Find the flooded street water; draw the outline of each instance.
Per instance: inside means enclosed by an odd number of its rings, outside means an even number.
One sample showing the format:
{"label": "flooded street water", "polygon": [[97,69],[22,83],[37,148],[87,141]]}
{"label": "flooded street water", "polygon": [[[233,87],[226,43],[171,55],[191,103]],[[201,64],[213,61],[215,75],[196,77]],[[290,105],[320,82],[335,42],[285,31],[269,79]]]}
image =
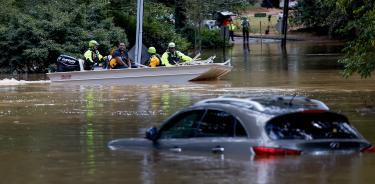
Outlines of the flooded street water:
{"label": "flooded street water", "polygon": [[[341,43],[290,42],[287,46],[287,56],[283,56],[279,43],[269,43],[243,45],[239,43],[225,53],[226,57],[232,59],[233,71],[221,81],[188,83],[183,85],[141,85],[137,86],[115,85],[86,85],[52,84],[44,80],[44,76],[33,77],[32,81],[14,80],[0,80],[0,174],[2,183],[13,184],[26,183],[30,184],[55,183],[141,183],[149,184],[158,183],[315,183],[375,183],[375,154],[342,155],[257,158],[229,158],[224,155],[198,156],[164,152],[120,151],[110,151],[105,144],[112,139],[127,137],[143,137],[145,129],[153,125],[160,125],[161,121],[175,112],[202,99],[224,95],[251,96],[278,95],[301,95],[318,99],[326,103],[332,110],[347,115],[352,124],[371,142],[375,144],[375,78],[363,79],[357,76],[346,79],[340,75],[342,66],[336,62],[340,57]],[[207,51],[204,55],[216,54],[219,60],[223,58],[221,50]]]}

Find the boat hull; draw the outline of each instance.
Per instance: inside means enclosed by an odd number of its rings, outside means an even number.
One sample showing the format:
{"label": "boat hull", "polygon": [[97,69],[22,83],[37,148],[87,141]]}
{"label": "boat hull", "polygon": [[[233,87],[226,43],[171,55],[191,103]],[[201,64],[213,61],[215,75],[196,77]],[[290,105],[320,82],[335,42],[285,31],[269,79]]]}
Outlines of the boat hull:
{"label": "boat hull", "polygon": [[232,67],[230,66],[212,63],[211,64],[197,65],[187,65],[172,67],[143,68],[124,69],[118,70],[103,70],[83,71],[63,72],[47,73],[47,75],[53,83],[92,83],[109,81],[116,82],[120,82],[123,84],[156,84],[177,83],[181,83],[189,81],[193,81],[216,80],[220,78],[231,71]]}

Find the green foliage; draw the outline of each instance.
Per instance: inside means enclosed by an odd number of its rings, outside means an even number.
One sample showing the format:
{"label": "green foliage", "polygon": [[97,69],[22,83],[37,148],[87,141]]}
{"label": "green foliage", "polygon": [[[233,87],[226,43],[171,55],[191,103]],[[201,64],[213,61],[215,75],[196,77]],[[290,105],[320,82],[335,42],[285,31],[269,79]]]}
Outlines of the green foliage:
{"label": "green foliage", "polygon": [[[238,12],[244,10],[245,8],[260,2],[260,0],[195,0],[174,1],[166,0],[158,0],[158,2],[161,2],[168,6],[175,7],[175,11],[178,14],[175,14],[176,24],[176,28],[183,37],[187,38],[189,42],[201,45],[203,47],[222,46],[222,39],[220,35],[217,30],[206,30],[200,31],[200,26],[203,20],[208,19],[215,19],[215,13],[219,11],[229,11]],[[184,19],[188,16],[188,20]],[[196,48],[199,45],[195,45]]]}
{"label": "green foliage", "polygon": [[[346,47],[343,51],[345,52],[345,56],[338,61],[345,65],[345,69],[343,73],[344,77],[348,77],[357,72],[361,77],[365,78],[371,76],[371,72],[375,70],[375,6],[375,2],[365,2],[361,6],[357,6],[353,7],[352,4],[348,4],[353,8],[351,12],[356,19],[349,21],[345,28],[341,30],[354,30],[355,38],[347,43]],[[348,6],[347,2],[343,1],[342,0],[342,4],[337,4],[343,7]]]}
{"label": "green foliage", "polygon": [[372,0],[318,0],[314,1],[308,0],[299,1],[299,7],[294,15],[294,21],[314,30],[320,30],[322,27],[324,31],[332,36],[344,38],[348,40],[348,41],[344,50],[345,56],[338,61],[344,64],[345,68],[343,72],[344,77],[348,77],[356,73],[365,78],[371,76],[371,72],[375,70],[375,2]]}
{"label": "green foliage", "polygon": [[99,0],[84,4],[79,4],[75,1],[66,2],[68,6],[61,6],[61,3],[56,1],[41,1],[23,4],[26,6],[19,6],[21,0],[16,3],[10,4],[5,9],[12,10],[8,12],[1,11],[0,13],[8,19],[0,22],[0,29],[1,33],[0,38],[0,50],[2,50],[0,61],[0,67],[4,68],[8,68],[8,72],[12,72],[12,70],[16,70],[20,72],[44,72],[48,65],[55,62],[58,55],[64,53],[78,57],[82,57],[82,53],[87,49],[88,40],[95,39],[101,44],[100,48],[104,51],[108,50],[114,43],[120,40],[126,41],[126,36],[121,29],[114,26],[111,19],[106,16],[106,4]]}
{"label": "green foliage", "polygon": [[[130,44],[135,43],[136,13],[136,0],[125,1],[121,0],[67,0],[63,3],[59,1],[43,0],[0,0],[2,7],[0,11],[0,58],[0,67],[3,72],[11,72],[15,70],[19,72],[44,72],[49,65],[55,62],[58,55],[62,53],[82,58],[82,54],[87,48],[88,41],[94,39],[100,43],[99,51],[105,53],[120,41]],[[180,8],[187,12],[180,12],[190,19],[180,22],[180,32],[176,34],[174,18],[176,1],[164,0],[146,0],[144,4],[144,24],[143,41],[146,46],[154,46],[160,54],[166,49],[169,42],[175,42],[179,50],[186,51],[191,47],[191,43],[197,40],[205,46],[213,47],[222,44],[219,30],[205,30],[199,31],[199,23],[204,19],[211,19],[215,11],[227,10],[231,11],[248,5],[257,0],[226,1],[222,0],[206,1],[186,0]],[[189,5],[196,3],[193,8]]]}
{"label": "green foliage", "polygon": [[175,42],[179,50],[186,51],[190,46],[190,44],[186,38],[179,34],[175,30],[175,26],[172,19],[170,17],[173,13],[173,9],[170,8],[158,3],[149,2],[145,6],[144,15],[145,13],[144,28],[144,44],[148,46],[155,46],[160,53],[164,52],[167,48],[168,42]]}
{"label": "green foliage", "polygon": [[[187,39],[183,37],[175,31],[174,25],[169,16],[173,14],[173,9],[167,7],[159,3],[147,2],[144,7],[143,37],[143,44],[147,47],[154,46],[157,50],[158,53],[163,53],[167,48],[168,42],[175,42],[179,50],[185,51],[191,46]],[[129,11],[113,11],[114,18],[116,25],[127,29],[126,30],[127,35],[129,35],[129,39],[130,45],[135,44],[136,26],[136,19],[135,15],[128,14]]]}
{"label": "green foliage", "polygon": [[174,26],[168,23],[162,23],[157,21],[149,20],[148,20],[144,26],[144,44],[148,46],[153,46],[157,48],[158,52],[161,50],[163,51],[166,50],[169,42],[175,42],[179,50],[185,51],[189,48],[190,44],[186,38],[184,38],[178,34],[174,32]]}
{"label": "green foliage", "polygon": [[335,35],[334,30],[340,29],[344,26],[348,19],[344,12],[337,8],[336,3],[332,0],[300,0],[296,11],[291,12],[292,18],[290,23],[303,25],[305,29],[313,30],[317,33],[321,33],[328,34],[333,37],[343,37],[346,35]]}
{"label": "green foliage", "polygon": [[202,47],[206,47],[210,48],[215,47],[219,47],[223,45],[224,43],[224,41],[219,29],[214,29],[212,30],[205,28],[201,31],[202,43]]}

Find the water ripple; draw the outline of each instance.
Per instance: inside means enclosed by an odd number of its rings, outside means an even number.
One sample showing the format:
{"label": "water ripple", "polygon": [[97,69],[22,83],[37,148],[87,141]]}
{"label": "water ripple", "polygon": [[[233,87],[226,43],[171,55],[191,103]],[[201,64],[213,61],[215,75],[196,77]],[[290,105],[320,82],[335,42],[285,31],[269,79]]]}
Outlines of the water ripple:
{"label": "water ripple", "polygon": [[10,79],[6,78],[1,80],[0,81],[0,86],[13,86],[29,84],[37,84],[50,83],[50,80],[45,80],[33,81],[17,80],[13,78]]}

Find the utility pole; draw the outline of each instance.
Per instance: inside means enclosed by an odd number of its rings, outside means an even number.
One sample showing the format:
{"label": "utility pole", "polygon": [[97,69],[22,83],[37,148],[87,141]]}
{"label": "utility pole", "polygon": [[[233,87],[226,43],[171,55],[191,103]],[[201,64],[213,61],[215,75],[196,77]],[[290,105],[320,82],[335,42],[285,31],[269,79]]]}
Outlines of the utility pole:
{"label": "utility pole", "polygon": [[143,42],[142,42],[143,24],[143,0],[137,0],[137,21],[136,36],[136,40],[135,57],[135,62],[136,64],[140,64],[141,63],[142,51]]}
{"label": "utility pole", "polygon": [[284,0],[283,16],[282,21],[283,21],[282,24],[282,32],[283,36],[281,44],[282,44],[282,47],[285,47],[286,45],[287,33],[288,23],[287,19],[288,19],[289,1],[290,0]]}

